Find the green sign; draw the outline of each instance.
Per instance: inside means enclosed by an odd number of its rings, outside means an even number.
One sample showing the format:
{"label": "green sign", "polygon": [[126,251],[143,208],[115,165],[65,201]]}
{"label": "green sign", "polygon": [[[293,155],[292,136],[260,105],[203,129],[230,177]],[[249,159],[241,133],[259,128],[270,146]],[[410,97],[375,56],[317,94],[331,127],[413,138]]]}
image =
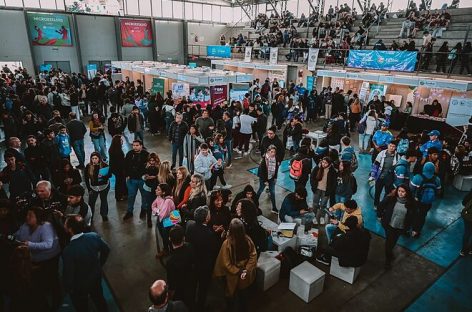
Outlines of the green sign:
{"label": "green sign", "polygon": [[157,94],[158,92],[163,96],[164,96],[165,84],[165,80],[160,78],[153,78],[152,86],[151,90],[151,94]]}
{"label": "green sign", "polygon": [[68,15],[52,13],[35,13],[29,12],[27,13],[30,36],[33,45],[40,46],[72,46],[72,40],[71,38],[72,34]]}

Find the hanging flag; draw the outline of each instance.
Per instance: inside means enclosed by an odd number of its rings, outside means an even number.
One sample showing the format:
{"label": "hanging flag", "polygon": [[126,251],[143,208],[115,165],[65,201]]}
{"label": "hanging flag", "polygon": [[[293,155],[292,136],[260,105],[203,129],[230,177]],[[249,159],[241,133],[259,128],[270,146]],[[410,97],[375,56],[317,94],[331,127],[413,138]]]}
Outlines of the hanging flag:
{"label": "hanging flag", "polygon": [[278,63],[278,48],[276,47],[271,47],[270,50],[270,64],[272,64],[274,65]]}
{"label": "hanging flag", "polygon": [[252,47],[251,46],[247,46],[246,48],[245,46],[245,53],[244,62],[251,62],[252,51]]}
{"label": "hanging flag", "polygon": [[317,48],[311,48],[309,49],[308,62],[308,70],[311,71],[315,71],[318,57],[319,49]]}

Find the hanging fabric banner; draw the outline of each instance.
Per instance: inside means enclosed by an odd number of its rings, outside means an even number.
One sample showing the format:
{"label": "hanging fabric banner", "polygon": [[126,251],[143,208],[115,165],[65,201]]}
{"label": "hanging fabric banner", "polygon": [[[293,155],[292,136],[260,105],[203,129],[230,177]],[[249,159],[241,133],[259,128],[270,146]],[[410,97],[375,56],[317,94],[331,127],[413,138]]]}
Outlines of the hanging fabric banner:
{"label": "hanging fabric banner", "polygon": [[270,64],[274,65],[278,63],[278,48],[276,47],[271,47],[270,50]]}
{"label": "hanging fabric banner", "polygon": [[311,48],[309,49],[308,62],[308,70],[311,71],[315,71],[318,57],[319,49],[317,48]]}
{"label": "hanging fabric banner", "polygon": [[252,47],[248,46],[246,47],[245,48],[245,53],[244,62],[251,62],[252,51]]}

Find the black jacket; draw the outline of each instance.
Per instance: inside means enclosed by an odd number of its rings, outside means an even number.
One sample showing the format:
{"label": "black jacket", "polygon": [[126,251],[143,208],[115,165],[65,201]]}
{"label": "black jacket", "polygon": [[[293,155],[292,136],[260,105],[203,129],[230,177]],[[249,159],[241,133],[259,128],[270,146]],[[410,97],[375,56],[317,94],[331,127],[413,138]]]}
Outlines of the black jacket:
{"label": "black jacket", "polygon": [[195,253],[195,258],[197,273],[202,275],[211,274],[213,270],[214,266],[219,250],[219,242],[217,238],[211,230],[209,226],[201,224],[192,224],[194,225],[188,226],[187,231],[185,236],[187,241],[193,246]]}
{"label": "black jacket", "polygon": [[[268,171],[267,167],[266,158],[267,157],[263,156],[260,164],[258,170],[258,176],[261,180],[265,182],[269,181],[268,176]],[[277,179],[277,176],[279,168],[279,162],[276,160],[275,172],[274,175],[271,180]]]}
{"label": "black jacket", "polygon": [[75,119],[70,121],[69,121],[66,126],[70,137],[70,141],[72,142],[83,139],[87,131],[85,124],[81,121]]}
{"label": "black jacket", "polygon": [[142,179],[142,175],[144,174],[147,161],[149,154],[144,148],[140,153],[136,153],[132,150],[127,153],[125,159],[125,175],[133,179]]}
{"label": "black jacket", "polygon": [[356,229],[354,230],[350,230],[345,233],[335,237],[330,247],[335,250],[335,255],[338,256],[339,265],[343,267],[359,267],[363,265],[367,260],[368,255],[371,236],[369,232],[363,229]]}
{"label": "black jacket", "polygon": [[181,300],[189,306],[194,302],[196,284],[196,260],[194,251],[192,246],[188,244],[184,244],[183,246],[173,250],[167,262],[167,281],[169,290],[174,292],[173,300]]}
{"label": "black jacket", "polygon": [[193,220],[194,218],[194,214],[195,210],[199,207],[204,206],[207,204],[207,200],[205,195],[203,193],[199,195],[189,199],[187,202],[186,207],[182,207],[182,211],[186,220]]}
{"label": "black jacket", "polygon": [[138,117],[137,117],[132,113],[131,113],[128,118],[128,128],[130,132],[136,132],[137,124],[137,118],[140,118],[139,119],[141,127],[141,130],[144,131],[144,118],[142,114],[140,112],[138,115]]}
{"label": "black jacket", "polygon": [[[386,196],[379,204],[377,208],[377,216],[381,218],[381,221],[384,228],[388,226],[391,220],[395,204],[397,200],[396,197],[390,196]],[[406,203],[407,213],[405,219],[404,230],[406,231],[410,229],[416,230],[415,222],[417,218],[417,211],[414,199],[413,201]]]}
{"label": "black jacket", "polygon": [[182,145],[184,140],[184,138],[188,131],[188,126],[183,120],[179,125],[177,122],[173,121],[169,127],[168,138],[173,144],[178,144]]}
{"label": "black jacket", "polygon": [[285,154],[285,148],[282,142],[278,136],[277,135],[273,138],[275,139],[271,139],[267,136],[264,136],[261,143],[261,155],[265,155],[267,149],[270,145],[274,145],[277,148],[276,155],[277,160],[279,163],[283,161]]}
{"label": "black jacket", "polygon": [[[327,181],[327,185],[326,194],[327,196],[334,195],[336,190],[337,180],[336,171],[333,166],[330,166],[328,170]],[[316,178],[319,168],[319,166],[315,166],[312,171],[311,174],[310,179],[311,187],[313,192],[316,192],[318,186],[318,182],[319,182]]]}

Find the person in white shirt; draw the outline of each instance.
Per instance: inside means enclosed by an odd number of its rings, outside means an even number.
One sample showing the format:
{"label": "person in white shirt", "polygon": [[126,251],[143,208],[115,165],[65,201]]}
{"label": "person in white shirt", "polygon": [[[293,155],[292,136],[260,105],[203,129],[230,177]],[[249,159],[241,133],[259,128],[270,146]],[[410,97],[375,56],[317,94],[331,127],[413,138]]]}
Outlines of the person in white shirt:
{"label": "person in white shirt", "polygon": [[240,140],[239,145],[238,147],[239,151],[243,151],[243,156],[247,156],[249,149],[250,137],[251,139],[252,133],[252,124],[253,124],[258,120],[255,118],[250,116],[245,112],[242,113],[240,117]]}

